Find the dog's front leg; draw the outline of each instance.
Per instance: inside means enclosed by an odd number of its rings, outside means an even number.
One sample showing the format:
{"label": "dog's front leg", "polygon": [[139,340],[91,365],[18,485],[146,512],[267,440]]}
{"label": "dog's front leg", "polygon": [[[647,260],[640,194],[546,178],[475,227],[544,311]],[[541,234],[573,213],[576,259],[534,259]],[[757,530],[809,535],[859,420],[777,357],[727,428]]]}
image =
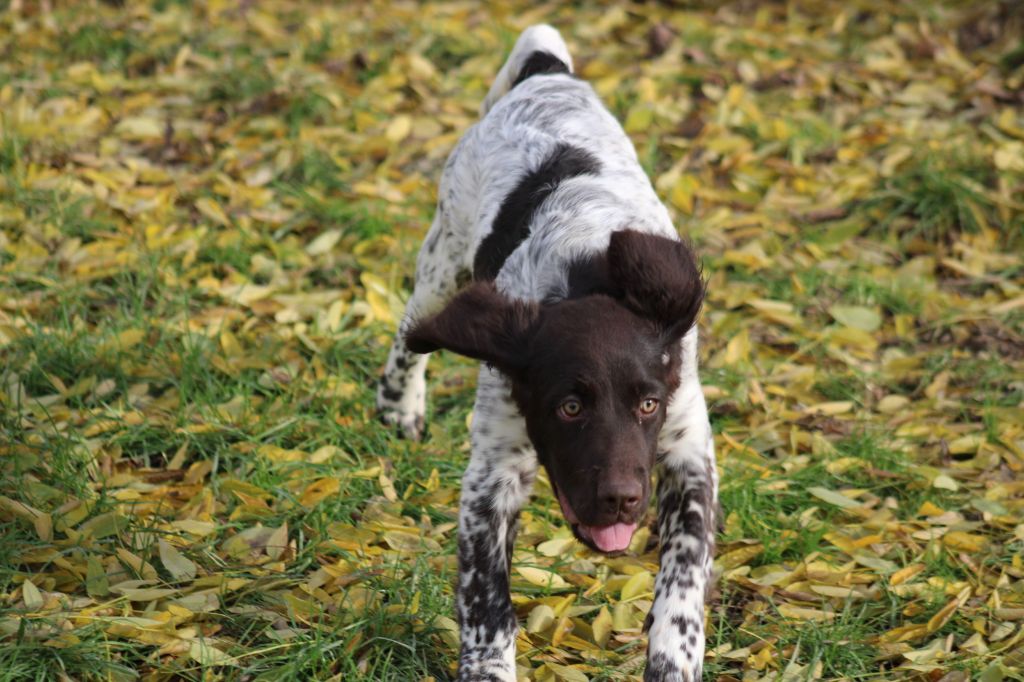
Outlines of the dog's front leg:
{"label": "dog's front leg", "polygon": [[[700,680],[705,646],[704,623],[705,593],[711,573],[716,526],[717,500],[717,471],[715,467],[714,446],[705,403],[694,369],[687,375],[685,371],[682,383],[669,407],[668,417],[662,431],[659,453],[661,468],[658,489],[658,524],[661,548],[660,567],[655,586],[655,598],[647,623],[649,637],[648,662],[644,678],[645,682],[696,682]],[[695,352],[690,352],[691,362],[696,362]]]}
{"label": "dog's front leg", "polygon": [[461,639],[458,681],[463,682],[503,682],[515,680],[515,643],[517,623],[510,597],[509,573],[511,555],[520,508],[528,497],[537,469],[536,455],[527,437],[522,417],[518,413],[502,380],[490,369],[483,367],[480,373],[472,430],[472,455],[464,476],[460,507],[458,549],[459,576],[457,594]]}
{"label": "dog's front leg", "polygon": [[377,391],[377,410],[383,422],[397,427],[400,436],[418,441],[424,428],[426,388],[425,373],[429,356],[425,354],[414,354],[406,346],[405,335],[417,320],[439,311],[457,290],[456,278],[463,249],[441,202],[431,228],[418,255],[415,287],[394,339]]}

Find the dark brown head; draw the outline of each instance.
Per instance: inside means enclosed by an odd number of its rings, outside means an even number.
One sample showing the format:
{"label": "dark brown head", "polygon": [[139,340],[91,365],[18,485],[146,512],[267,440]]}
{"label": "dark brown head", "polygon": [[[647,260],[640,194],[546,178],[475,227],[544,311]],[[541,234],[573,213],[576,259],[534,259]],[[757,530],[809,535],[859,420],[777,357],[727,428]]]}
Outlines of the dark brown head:
{"label": "dark brown head", "polygon": [[549,475],[565,515],[578,537],[593,548],[607,552],[624,550],[646,509],[658,438],[669,399],[679,382],[681,337],[692,327],[703,298],[703,284],[691,251],[681,242],[627,230],[613,234],[607,254],[598,266],[600,285],[590,282],[588,294],[543,305],[511,300],[496,291],[492,283],[477,282],[456,296],[442,312],[415,325],[405,337],[409,348],[418,353],[444,348],[488,362],[510,378],[513,398],[524,416],[529,435]]}

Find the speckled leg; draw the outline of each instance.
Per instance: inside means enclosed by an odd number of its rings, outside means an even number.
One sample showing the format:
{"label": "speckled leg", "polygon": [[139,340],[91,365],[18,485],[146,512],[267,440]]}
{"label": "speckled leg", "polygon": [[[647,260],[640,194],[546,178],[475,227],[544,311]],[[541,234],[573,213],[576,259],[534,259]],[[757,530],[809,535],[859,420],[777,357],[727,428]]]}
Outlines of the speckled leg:
{"label": "speckled leg", "polygon": [[714,445],[703,394],[696,373],[696,328],[683,340],[683,367],[681,384],[669,405],[659,444],[658,523],[661,547],[660,566],[655,585],[655,600],[647,620],[649,638],[648,661],[644,682],[693,682],[700,681],[705,647],[704,620],[705,592],[711,576],[716,526],[718,476],[715,466]]}
{"label": "speckled leg", "polygon": [[426,385],[425,374],[428,356],[412,354],[406,347],[401,335],[408,326],[406,317],[395,338],[386,365],[385,372],[378,385],[377,396],[377,407],[380,418],[383,422],[397,427],[400,434],[407,439],[417,440],[421,437],[424,426]]}
{"label": "speckled leg", "polygon": [[459,576],[457,599],[461,638],[458,682],[515,682],[515,643],[517,623],[510,597],[509,570],[519,511],[529,495],[537,470],[537,457],[526,433],[524,422],[510,398],[505,381],[487,367],[481,367],[472,431],[472,452],[470,462],[464,475],[460,508],[458,548]]}
{"label": "speckled leg", "polygon": [[465,250],[462,236],[453,231],[444,202],[440,202],[435,218],[417,258],[416,283],[391,348],[384,372],[378,385],[376,405],[381,420],[398,428],[401,435],[412,440],[421,437],[424,424],[426,391],[425,372],[429,355],[412,353],[405,345],[405,334],[415,320],[438,312],[457,291],[457,280]]}

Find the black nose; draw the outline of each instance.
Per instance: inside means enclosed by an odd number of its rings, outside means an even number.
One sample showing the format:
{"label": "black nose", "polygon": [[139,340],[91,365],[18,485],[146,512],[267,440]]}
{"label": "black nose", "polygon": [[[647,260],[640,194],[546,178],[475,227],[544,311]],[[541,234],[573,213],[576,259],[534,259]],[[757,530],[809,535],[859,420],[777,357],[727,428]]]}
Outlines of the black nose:
{"label": "black nose", "polygon": [[634,514],[639,508],[643,492],[642,484],[635,480],[614,480],[601,485],[600,499],[607,512],[617,514]]}

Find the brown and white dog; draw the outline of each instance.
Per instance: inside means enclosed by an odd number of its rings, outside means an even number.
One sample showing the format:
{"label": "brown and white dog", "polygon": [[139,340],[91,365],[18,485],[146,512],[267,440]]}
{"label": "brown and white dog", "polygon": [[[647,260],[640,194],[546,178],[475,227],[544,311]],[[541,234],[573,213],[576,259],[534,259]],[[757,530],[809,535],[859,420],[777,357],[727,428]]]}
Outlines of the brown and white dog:
{"label": "brown and white dog", "polygon": [[[542,24],[524,31],[482,105],[482,119],[467,132],[445,163],[435,219],[418,257],[415,288],[388,359],[377,397],[382,418],[413,438],[419,437],[424,421],[426,353],[442,348],[482,360],[471,432],[472,452],[463,480],[459,525],[458,611],[461,634],[459,680],[515,680],[515,616],[509,594],[509,563],[519,511],[529,494],[539,465],[546,467],[563,513],[578,539],[600,553],[625,551],[649,504],[651,473],[658,466],[658,529],[662,550],[653,606],[648,617],[649,649],[645,680],[699,680],[704,652],[704,599],[713,555],[717,486],[712,436],[697,372],[697,317],[705,289],[692,252],[682,241],[639,164],[630,140],[587,83],[574,77],[567,47],[555,29]],[[468,273],[475,281],[460,292],[457,284]]]}

